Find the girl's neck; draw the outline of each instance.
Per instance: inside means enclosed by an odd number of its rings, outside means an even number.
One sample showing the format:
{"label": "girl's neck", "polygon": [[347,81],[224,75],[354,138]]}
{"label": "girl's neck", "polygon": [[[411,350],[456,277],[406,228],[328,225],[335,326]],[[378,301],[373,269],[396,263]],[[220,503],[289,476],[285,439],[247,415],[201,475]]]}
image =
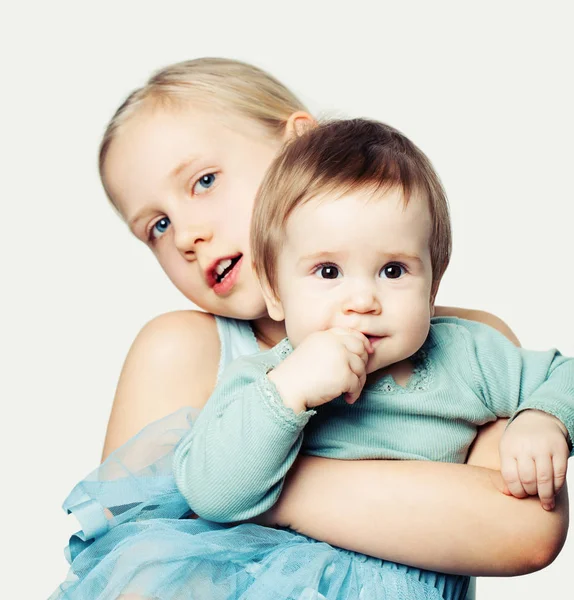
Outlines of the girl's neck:
{"label": "girl's neck", "polygon": [[284,322],[279,322],[275,321],[269,317],[263,317],[256,320],[251,321],[251,325],[259,346],[261,350],[267,350],[274,346],[286,336],[286,332]]}

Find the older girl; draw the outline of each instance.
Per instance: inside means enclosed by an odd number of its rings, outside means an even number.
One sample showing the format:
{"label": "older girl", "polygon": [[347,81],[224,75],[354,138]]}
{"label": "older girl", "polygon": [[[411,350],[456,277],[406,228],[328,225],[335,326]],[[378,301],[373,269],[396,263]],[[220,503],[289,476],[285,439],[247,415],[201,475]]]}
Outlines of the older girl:
{"label": "older girl", "polygon": [[[437,592],[445,598],[464,598],[465,579],[424,570],[476,575],[509,575],[529,572],[547,566],[561,549],[567,526],[565,497],[559,497],[554,512],[543,511],[535,498],[520,500],[503,495],[496,448],[501,427],[482,433],[469,461],[476,466],[421,462],[341,461],[303,456],[292,471],[279,502],[260,523],[292,528],[282,532],[251,524],[227,527],[181,517],[192,516],[171,479],[171,453],[211,393],[220,372],[235,357],[271,347],[285,336],[284,325],[270,319],[252,271],[248,237],[252,203],[265,170],[284,142],[316,123],[299,100],[274,78],[252,66],[224,59],[202,59],[169,66],[128,97],[110,122],[101,146],[100,173],[108,196],[135,236],[148,245],[177,289],[205,312],[185,311],[163,315],[145,326],[132,346],[122,372],[106,436],[103,466],[75,488],[64,506],[78,516],[84,530],[70,542],[71,575],[54,597],[85,598],[149,597],[223,597],[272,598],[259,565],[195,554],[198,537],[216,546],[219,535],[236,535],[238,547],[272,532],[295,541],[298,532],[336,546],[382,559],[389,597],[409,596],[422,580],[430,597]],[[502,321],[483,312],[437,308],[437,314],[461,316],[491,324],[516,341]],[[364,561],[366,557],[349,552],[349,565]]]}

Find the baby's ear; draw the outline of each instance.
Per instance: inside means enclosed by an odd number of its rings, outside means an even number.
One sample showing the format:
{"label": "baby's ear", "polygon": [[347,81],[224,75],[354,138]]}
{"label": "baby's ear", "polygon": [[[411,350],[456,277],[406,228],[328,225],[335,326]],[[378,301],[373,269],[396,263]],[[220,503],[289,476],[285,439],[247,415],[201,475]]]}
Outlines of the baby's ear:
{"label": "baby's ear", "polygon": [[268,313],[271,319],[280,322],[284,320],[284,313],[281,301],[279,299],[276,294],[271,288],[267,281],[264,282],[260,280],[260,284]]}
{"label": "baby's ear", "polygon": [[295,137],[299,137],[309,130],[317,126],[317,120],[311,115],[304,111],[296,111],[290,115],[286,123],[284,137],[285,141]]}

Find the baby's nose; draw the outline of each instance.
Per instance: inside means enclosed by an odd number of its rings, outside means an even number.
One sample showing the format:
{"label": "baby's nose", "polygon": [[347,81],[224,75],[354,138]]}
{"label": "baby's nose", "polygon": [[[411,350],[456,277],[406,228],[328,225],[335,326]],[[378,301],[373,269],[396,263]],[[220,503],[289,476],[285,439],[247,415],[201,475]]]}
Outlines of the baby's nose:
{"label": "baby's nose", "polygon": [[359,313],[363,314],[367,313],[372,314],[380,314],[382,311],[382,306],[376,290],[374,286],[366,285],[361,285],[349,290],[349,292],[343,306],[343,312],[346,314]]}

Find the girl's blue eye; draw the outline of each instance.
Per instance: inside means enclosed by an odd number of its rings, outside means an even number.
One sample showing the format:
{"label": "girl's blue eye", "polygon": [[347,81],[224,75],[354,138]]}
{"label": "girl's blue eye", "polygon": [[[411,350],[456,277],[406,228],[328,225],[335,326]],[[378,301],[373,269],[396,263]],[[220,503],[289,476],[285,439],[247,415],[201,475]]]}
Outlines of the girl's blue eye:
{"label": "girl's blue eye", "polygon": [[200,194],[211,187],[215,181],[216,177],[215,173],[209,173],[202,176],[195,184],[193,189],[193,193],[198,193]]}
{"label": "girl's blue eye", "polygon": [[154,224],[150,232],[150,239],[155,240],[159,239],[167,230],[171,223],[170,219],[167,217],[163,217]]}
{"label": "girl's blue eye", "polygon": [[401,265],[397,263],[390,263],[385,265],[381,271],[379,276],[391,279],[397,279],[406,273],[406,269]]}
{"label": "girl's blue eye", "polygon": [[335,279],[340,276],[340,272],[337,266],[331,265],[324,265],[320,267],[314,272],[321,278],[324,279]]}

